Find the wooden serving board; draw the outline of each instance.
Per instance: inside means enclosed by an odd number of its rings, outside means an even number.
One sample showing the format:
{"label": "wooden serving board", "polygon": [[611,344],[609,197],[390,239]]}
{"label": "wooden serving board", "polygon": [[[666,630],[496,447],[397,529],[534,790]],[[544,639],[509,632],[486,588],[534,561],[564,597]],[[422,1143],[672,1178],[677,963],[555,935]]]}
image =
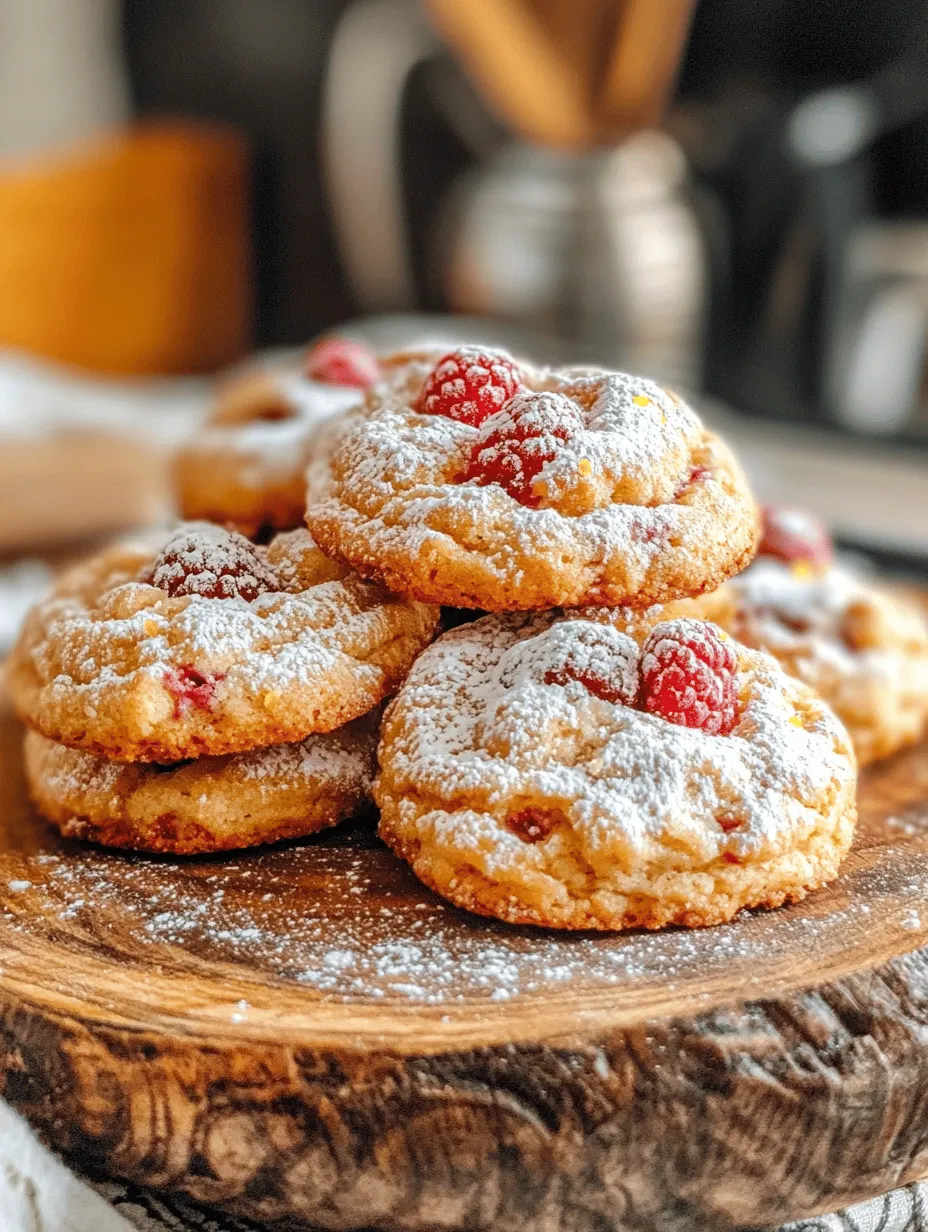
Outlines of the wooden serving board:
{"label": "wooden serving board", "polygon": [[134,858],[60,840],[27,806],[21,777],[18,727],[8,715],[0,719],[0,1088],[57,1148],[119,1176],[179,1191],[280,1228],[491,1229],[495,1232],[595,1232],[769,1225],[850,1203],[928,1174],[928,949],[928,746],[901,756],[863,779],[860,835],[840,880],[800,905],[703,931],[613,936],[554,934],[482,921],[451,909],[421,887],[363,825],[312,841],[223,860]]}

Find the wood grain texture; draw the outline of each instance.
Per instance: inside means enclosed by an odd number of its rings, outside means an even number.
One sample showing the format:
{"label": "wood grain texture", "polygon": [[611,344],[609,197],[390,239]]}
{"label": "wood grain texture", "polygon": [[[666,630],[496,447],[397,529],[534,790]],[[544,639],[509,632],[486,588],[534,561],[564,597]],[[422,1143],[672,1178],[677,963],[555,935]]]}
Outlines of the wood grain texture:
{"label": "wood grain texture", "polygon": [[57,1148],[121,1177],[171,1189],[281,1228],[558,1232],[754,1227],[838,1207],[928,1174],[928,950],[928,747],[916,749],[868,775],[862,787],[860,837],[839,882],[797,906],[705,931],[619,937],[558,936],[467,917],[435,899],[360,826],[305,843],[230,859],[148,860],[66,843],[34,816],[23,795],[16,724],[0,720],[0,1086]]}

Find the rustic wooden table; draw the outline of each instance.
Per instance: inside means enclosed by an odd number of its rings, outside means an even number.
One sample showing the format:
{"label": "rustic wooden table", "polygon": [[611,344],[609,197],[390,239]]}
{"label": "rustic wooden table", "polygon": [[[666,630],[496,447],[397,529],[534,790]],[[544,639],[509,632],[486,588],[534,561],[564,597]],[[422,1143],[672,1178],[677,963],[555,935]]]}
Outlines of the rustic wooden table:
{"label": "rustic wooden table", "polygon": [[928,1173],[928,849],[928,745],[905,754],[863,777],[860,834],[840,880],[802,904],[706,931],[614,936],[552,934],[468,917],[431,896],[362,824],[314,841],[224,859],[144,859],[64,842],[27,805],[21,776],[18,726],[8,714],[0,722],[0,1078],[5,1096],[62,1150],[141,1183],[182,1190],[206,1202],[268,1222],[298,1215],[321,1227],[405,1229],[492,1227],[496,1230],[722,1227],[780,1222],[876,1194]]}

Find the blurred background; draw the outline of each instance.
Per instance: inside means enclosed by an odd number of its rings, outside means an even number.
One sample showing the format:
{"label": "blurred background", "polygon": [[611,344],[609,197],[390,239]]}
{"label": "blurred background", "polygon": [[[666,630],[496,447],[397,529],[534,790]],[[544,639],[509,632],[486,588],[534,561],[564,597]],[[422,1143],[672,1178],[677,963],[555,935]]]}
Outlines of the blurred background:
{"label": "blurred background", "polygon": [[492,338],[539,359],[601,362],[647,373],[684,389],[734,440],[762,496],[810,505],[832,521],[841,538],[907,570],[923,569],[928,540],[928,5],[916,0],[168,0],[0,0],[0,565],[0,633],[44,577],[44,562],[103,532],[170,512],[170,452],[208,407],[214,375],[257,350],[295,346],[336,327],[386,346],[429,330]]}

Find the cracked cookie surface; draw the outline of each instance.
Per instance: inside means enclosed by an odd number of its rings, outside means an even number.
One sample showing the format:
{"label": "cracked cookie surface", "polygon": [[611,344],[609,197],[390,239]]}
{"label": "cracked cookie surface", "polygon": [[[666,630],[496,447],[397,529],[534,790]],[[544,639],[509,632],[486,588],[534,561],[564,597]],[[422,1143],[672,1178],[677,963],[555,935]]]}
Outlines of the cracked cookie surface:
{"label": "cracked cookie surface", "polygon": [[804,685],[789,679],[769,656],[737,646],[737,716],[730,735],[714,735],[596,695],[583,682],[583,670],[564,671],[563,664],[582,661],[591,622],[601,628],[600,640],[613,642],[624,678],[636,644],[603,609],[588,612],[493,615],[447,633],[422,655],[385,715],[374,796],[381,809],[380,834],[428,886],[463,908],[517,923],[580,929],[709,925],[727,920],[743,908],[794,901],[834,877],[855,829],[856,764],[849,740],[839,721]]}
{"label": "cracked cookie surface", "polygon": [[30,793],[39,811],[66,835],[106,845],[158,853],[199,854],[229,850],[310,835],[352,816],[368,803],[375,762],[377,718],[372,714],[327,734],[316,734],[297,744],[281,744],[249,752],[164,765],[115,762],[50,741],[33,731],[25,735],[24,762]]}
{"label": "cracked cookie surface", "polygon": [[[321,549],[403,594],[425,601],[495,611],[603,604],[648,605],[711,590],[752,558],[759,532],[757,512],[740,468],[727,448],[678,397],[641,378],[594,370],[539,370],[516,364],[520,391],[496,410],[452,398],[455,387],[467,394],[473,385],[449,379],[444,402],[426,396],[424,406],[445,405],[450,413],[423,412],[423,391],[432,389],[443,359],[432,350],[410,355],[369,393],[365,411],[341,433],[306,519]],[[506,356],[505,381],[489,368],[497,402],[509,393],[512,362]]]}
{"label": "cracked cookie surface", "polygon": [[435,635],[438,609],[399,598],[322,555],[305,529],[280,534],[265,549],[206,523],[187,523],[174,531],[112,546],[65,574],[27,619],[7,670],[10,692],[22,719],[49,739],[119,761],[175,762],[186,758],[240,752],[270,744],[298,741],[313,733],[329,731],[369,711],[397,688],[417,655]]}

